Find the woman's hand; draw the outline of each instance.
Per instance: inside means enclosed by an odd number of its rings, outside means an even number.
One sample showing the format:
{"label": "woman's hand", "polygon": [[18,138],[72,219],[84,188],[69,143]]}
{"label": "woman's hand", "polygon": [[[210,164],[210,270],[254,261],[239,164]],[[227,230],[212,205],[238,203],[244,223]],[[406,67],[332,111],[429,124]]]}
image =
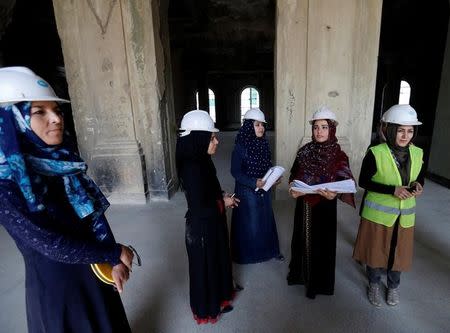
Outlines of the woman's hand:
{"label": "woman's hand", "polygon": [[114,281],[116,287],[119,293],[123,293],[123,287],[125,283],[129,278],[129,271],[127,267],[122,263],[119,264],[112,267],[112,277]]}
{"label": "woman's hand", "polygon": [[293,183],[292,182],[288,185],[290,186],[288,190],[288,191],[292,198],[296,199],[297,198],[301,196],[303,196],[306,194],[298,191],[294,191],[292,188]]}
{"label": "woman's hand", "polygon": [[234,194],[230,194],[226,193],[223,198],[225,205],[226,208],[232,208],[237,207],[240,201]]}
{"label": "woman's hand", "polygon": [[415,186],[415,190],[412,191],[412,194],[416,197],[420,196],[422,194],[423,190],[423,189],[422,185],[418,182],[415,182],[411,185],[414,186]]}
{"label": "woman's hand", "polygon": [[133,251],[128,247],[123,245],[121,245],[122,250],[121,251],[120,260],[126,267],[131,273],[132,270],[132,262],[134,255]]}
{"label": "woman's hand", "polygon": [[413,193],[412,193],[408,191],[408,187],[404,186],[396,186],[395,189],[394,196],[402,200],[409,199],[407,198],[413,197]]}
{"label": "woman's hand", "polygon": [[320,190],[316,190],[316,193],[324,197],[328,200],[332,200],[337,196],[337,192],[331,191],[330,191],[327,189],[318,189]]}
{"label": "woman's hand", "polygon": [[283,177],[282,176],[279,178],[278,179],[273,185],[275,186],[278,185],[282,182]]}
{"label": "woman's hand", "polygon": [[257,179],[256,183],[256,187],[258,188],[262,188],[265,184],[267,182],[261,179]]}

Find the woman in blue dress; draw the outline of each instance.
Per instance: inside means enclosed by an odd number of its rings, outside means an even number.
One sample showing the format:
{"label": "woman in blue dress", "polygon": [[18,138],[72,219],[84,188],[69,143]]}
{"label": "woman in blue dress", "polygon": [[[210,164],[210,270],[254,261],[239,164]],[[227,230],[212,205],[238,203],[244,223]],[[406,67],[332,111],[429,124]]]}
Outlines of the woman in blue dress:
{"label": "woman in blue dress", "polygon": [[75,153],[74,148],[64,130],[64,119],[58,103],[69,102],[57,97],[49,84],[26,67],[9,67],[0,69],[0,221],[14,240],[24,259],[26,279],[25,284],[28,331],[32,333],[91,332],[131,332],[119,294],[113,287],[102,282],[95,275],[88,264],[109,263],[112,267],[112,275],[117,289],[120,293],[129,276],[133,254],[129,248],[116,243],[104,214],[109,204],[97,186],[86,174],[86,163]]}
{"label": "woman in blue dress", "polygon": [[235,179],[235,194],[240,200],[239,206],[233,209],[231,228],[231,249],[233,261],[240,264],[246,264],[263,262],[276,257],[279,261],[284,259],[280,252],[276,225],[271,202],[271,190],[266,191],[262,188],[265,184],[262,178],[272,165],[269,144],[265,135],[265,118],[262,111],[256,108],[246,112],[243,125],[240,129],[235,141],[235,146],[232,154],[231,171],[232,175]]}

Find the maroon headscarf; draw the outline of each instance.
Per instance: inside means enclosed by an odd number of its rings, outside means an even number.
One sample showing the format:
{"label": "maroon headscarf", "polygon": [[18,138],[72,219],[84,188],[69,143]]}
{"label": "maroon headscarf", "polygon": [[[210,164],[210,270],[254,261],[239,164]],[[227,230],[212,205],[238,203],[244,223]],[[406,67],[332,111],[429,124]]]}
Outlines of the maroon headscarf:
{"label": "maroon headscarf", "polygon": [[[340,146],[336,137],[336,123],[330,120],[326,119],[329,127],[329,136],[327,141],[320,143],[315,140],[314,135],[312,135],[312,141],[306,144],[299,149],[295,160],[291,170],[289,181],[296,179],[310,185],[325,183],[349,179],[354,179],[349,166],[349,160],[346,154],[342,151]],[[320,195],[312,194],[314,195],[307,195],[303,198],[312,206],[323,200],[327,200]],[[348,204],[355,207],[354,195],[349,193],[338,195],[339,199]],[[315,127],[313,123],[312,130]]]}

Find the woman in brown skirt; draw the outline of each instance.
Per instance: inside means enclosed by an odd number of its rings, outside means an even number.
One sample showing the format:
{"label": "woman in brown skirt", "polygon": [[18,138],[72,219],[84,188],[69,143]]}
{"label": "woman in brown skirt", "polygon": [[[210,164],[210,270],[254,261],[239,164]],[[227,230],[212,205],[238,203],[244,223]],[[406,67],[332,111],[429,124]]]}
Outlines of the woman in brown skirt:
{"label": "woman in brown skirt", "polygon": [[377,307],[381,306],[381,294],[380,289],[381,275],[385,270],[387,274],[387,290],[386,301],[388,305],[394,306],[399,303],[398,289],[401,271],[407,271],[411,266],[413,247],[413,237],[415,217],[415,198],[422,193],[424,180],[423,151],[411,143],[417,135],[417,127],[421,124],[417,119],[417,115],[414,109],[408,105],[394,105],[383,116],[382,120],[385,124],[383,130],[386,141],[370,148],[363,160],[359,181],[359,186],[366,190],[361,205],[361,220],[354,250],[353,258],[365,264],[369,283],[367,293],[370,303]]}

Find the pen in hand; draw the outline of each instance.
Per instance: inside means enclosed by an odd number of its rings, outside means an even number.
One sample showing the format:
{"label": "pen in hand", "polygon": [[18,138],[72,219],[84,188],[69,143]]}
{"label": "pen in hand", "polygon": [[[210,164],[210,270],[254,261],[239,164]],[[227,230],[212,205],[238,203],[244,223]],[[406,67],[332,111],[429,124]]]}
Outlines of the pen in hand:
{"label": "pen in hand", "polygon": [[231,200],[229,204],[230,205],[226,207],[228,208],[232,208],[237,207],[240,200],[236,197],[235,198],[235,193],[231,194],[228,194],[227,197]]}

